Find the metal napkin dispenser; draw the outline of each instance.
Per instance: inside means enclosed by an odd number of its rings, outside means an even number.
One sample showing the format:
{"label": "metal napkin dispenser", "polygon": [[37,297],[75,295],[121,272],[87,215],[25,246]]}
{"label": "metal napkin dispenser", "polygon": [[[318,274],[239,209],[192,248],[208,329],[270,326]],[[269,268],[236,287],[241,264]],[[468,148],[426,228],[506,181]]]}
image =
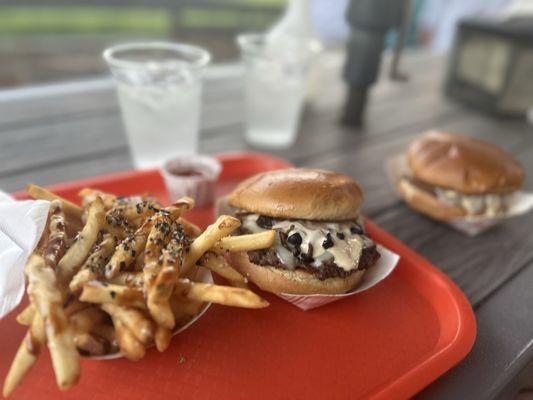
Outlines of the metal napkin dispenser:
{"label": "metal napkin dispenser", "polygon": [[533,108],[533,17],[509,19],[478,17],[462,20],[458,27],[447,78],[446,92],[450,97],[482,110],[502,115],[516,116],[523,115],[528,109]]}

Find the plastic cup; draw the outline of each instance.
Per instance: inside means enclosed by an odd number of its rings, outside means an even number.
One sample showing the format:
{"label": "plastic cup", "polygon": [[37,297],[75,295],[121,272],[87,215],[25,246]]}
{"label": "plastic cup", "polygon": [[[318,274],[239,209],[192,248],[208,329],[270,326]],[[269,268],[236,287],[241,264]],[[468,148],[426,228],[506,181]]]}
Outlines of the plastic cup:
{"label": "plastic cup", "polygon": [[193,154],[197,152],[198,143],[202,85],[202,71],[210,60],[210,54],[205,50],[191,45],[160,42],[150,42],[119,45],[105,50],[103,56],[109,67],[115,80],[123,119],[134,164],[138,168],[147,168],[162,165],[164,161],[180,154]]}
{"label": "plastic cup", "polygon": [[290,147],[295,141],[297,137],[299,120],[303,106],[306,87],[306,81],[315,56],[319,49],[318,43],[310,42],[304,46],[287,43],[285,47],[272,46],[267,43],[266,36],[262,34],[244,34],[237,38],[245,68],[245,121],[246,127],[245,138],[248,143],[261,147],[274,148],[281,148]]}

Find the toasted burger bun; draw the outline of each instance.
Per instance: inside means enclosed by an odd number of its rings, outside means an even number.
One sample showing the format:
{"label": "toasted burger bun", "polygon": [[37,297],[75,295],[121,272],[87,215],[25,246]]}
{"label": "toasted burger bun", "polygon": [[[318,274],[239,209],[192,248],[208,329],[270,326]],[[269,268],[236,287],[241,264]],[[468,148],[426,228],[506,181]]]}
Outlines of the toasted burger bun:
{"label": "toasted burger bun", "polygon": [[353,219],[359,216],[359,207],[363,199],[362,191],[358,184],[345,175],[330,171],[315,169],[294,168],[263,173],[252,177],[242,182],[230,196],[229,203],[232,207],[243,209],[250,212],[277,218],[283,218],[332,221]]}
{"label": "toasted burger bun", "polygon": [[356,287],[362,278],[365,272],[364,270],[357,271],[345,278],[329,278],[322,281],[318,279],[313,275],[307,272],[300,270],[291,270],[265,266],[260,266],[250,262],[247,253],[232,253],[231,256],[232,265],[241,273],[263,290],[275,293],[298,294],[306,295],[313,294],[338,294],[345,293]]}
{"label": "toasted burger bun", "polygon": [[430,216],[436,219],[445,221],[456,218],[464,217],[468,214],[462,207],[458,206],[449,205],[442,202],[435,196],[427,192],[412,184],[409,180],[404,178],[399,181],[397,185],[398,190],[402,197],[410,207],[417,211]]}
{"label": "toasted burger bun", "polygon": [[430,131],[411,142],[407,152],[407,161],[414,177],[421,181],[431,185],[450,189],[467,194],[503,193],[514,191],[522,186],[524,179],[524,172],[522,167],[510,154],[491,144],[459,134],[436,131]]}

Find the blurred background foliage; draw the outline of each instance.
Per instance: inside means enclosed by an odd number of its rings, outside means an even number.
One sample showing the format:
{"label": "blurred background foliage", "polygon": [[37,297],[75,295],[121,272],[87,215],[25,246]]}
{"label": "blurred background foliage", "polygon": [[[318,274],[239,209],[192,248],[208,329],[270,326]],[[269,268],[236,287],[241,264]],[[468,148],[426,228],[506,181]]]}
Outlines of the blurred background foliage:
{"label": "blurred background foliage", "polygon": [[9,87],[63,80],[68,80],[98,75],[107,71],[100,58],[101,51],[109,45],[125,41],[142,40],[170,40],[190,42],[205,47],[212,52],[215,62],[235,60],[238,54],[234,42],[234,37],[238,32],[248,30],[253,31],[266,29],[279,16],[285,5],[285,0],[181,0],[162,2],[153,6],[146,0],[146,7],[129,6],[127,1],[113,0],[109,6],[78,6],[74,0],[66,6],[47,5],[46,0],[18,0],[15,6],[0,6],[0,58],[5,61],[0,64],[0,87]]}

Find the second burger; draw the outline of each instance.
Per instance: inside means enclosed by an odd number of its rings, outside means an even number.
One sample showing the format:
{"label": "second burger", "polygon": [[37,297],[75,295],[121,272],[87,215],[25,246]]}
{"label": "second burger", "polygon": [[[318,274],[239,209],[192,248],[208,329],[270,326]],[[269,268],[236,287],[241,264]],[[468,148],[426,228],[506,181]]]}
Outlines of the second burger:
{"label": "second burger", "polygon": [[242,182],[229,197],[229,205],[234,208],[235,216],[241,220],[241,233],[255,233],[272,229],[276,230],[276,240],[270,248],[242,253],[232,254],[232,264],[242,273],[263,290],[277,293],[300,294],[336,294],[348,292],[357,286],[367,269],[376,263],[380,256],[375,244],[366,234],[360,214],[360,206],[363,199],[362,191],[358,184],[347,176],[327,170],[293,168],[259,174]]}

